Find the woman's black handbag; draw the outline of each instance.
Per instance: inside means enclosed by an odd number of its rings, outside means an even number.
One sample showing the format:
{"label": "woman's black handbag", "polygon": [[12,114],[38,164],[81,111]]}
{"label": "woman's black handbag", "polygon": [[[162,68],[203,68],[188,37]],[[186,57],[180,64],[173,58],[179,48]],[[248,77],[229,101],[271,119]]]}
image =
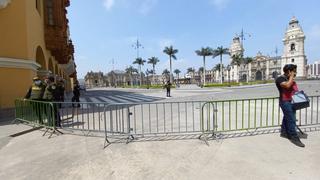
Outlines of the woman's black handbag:
{"label": "woman's black handbag", "polygon": [[303,92],[305,91],[297,91],[292,97],[292,99],[291,104],[292,102],[293,109],[297,110],[309,107],[310,106],[310,102],[309,97]]}

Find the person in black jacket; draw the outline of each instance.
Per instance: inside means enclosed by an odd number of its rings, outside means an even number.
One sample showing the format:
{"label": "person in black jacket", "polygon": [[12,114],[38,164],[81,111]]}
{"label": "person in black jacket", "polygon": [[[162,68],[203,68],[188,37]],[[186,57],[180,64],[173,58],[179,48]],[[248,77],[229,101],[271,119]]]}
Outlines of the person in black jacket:
{"label": "person in black jacket", "polygon": [[[79,100],[80,96],[80,88],[79,83],[77,80],[74,85],[73,92],[72,102],[77,102],[79,103],[76,103],[78,108],[79,106],[80,108],[80,103],[79,105],[80,99]],[[73,103],[72,106],[75,107],[75,104]]]}
{"label": "person in black jacket", "polygon": [[171,94],[170,94],[172,83],[171,85],[170,81],[166,81],[168,82],[165,84],[166,91],[166,95],[167,97],[171,97]]}

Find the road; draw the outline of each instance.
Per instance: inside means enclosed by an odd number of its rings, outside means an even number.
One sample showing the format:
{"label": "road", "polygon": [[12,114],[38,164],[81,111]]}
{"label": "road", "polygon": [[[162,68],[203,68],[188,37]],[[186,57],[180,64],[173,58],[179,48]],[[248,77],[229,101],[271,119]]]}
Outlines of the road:
{"label": "road", "polygon": [[[178,89],[172,89],[171,98],[166,98],[165,89],[139,89],[107,88],[100,88],[90,89],[86,92],[82,93],[81,102],[100,102],[119,103],[142,102],[167,101],[204,101],[215,100],[238,99],[258,98],[265,97],[274,97],[278,96],[278,91],[274,83],[268,84],[249,86],[236,87],[216,88],[210,88]],[[309,96],[314,95],[320,95],[320,81],[316,80],[312,81],[297,81],[300,90],[304,90]]]}

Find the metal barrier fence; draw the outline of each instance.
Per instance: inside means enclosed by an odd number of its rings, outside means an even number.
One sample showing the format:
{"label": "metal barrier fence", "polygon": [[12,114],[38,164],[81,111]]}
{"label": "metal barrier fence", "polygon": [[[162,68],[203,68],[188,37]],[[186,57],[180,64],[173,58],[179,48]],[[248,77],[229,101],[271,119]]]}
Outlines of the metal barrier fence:
{"label": "metal barrier fence", "polygon": [[[92,132],[103,132],[110,135],[123,135],[133,137],[133,135],[147,135],[168,134],[191,133],[206,133],[211,132],[215,129],[213,125],[214,121],[215,109],[213,105],[209,104],[204,108],[200,108],[207,102],[159,102],[137,103],[120,103],[114,104],[98,103],[80,102],[80,108],[75,108],[69,103],[61,103],[65,108],[60,108],[60,113],[62,120],[62,127],[66,129],[91,131]],[[203,117],[213,122],[202,123]],[[212,126],[205,126],[209,124]]]}
{"label": "metal barrier fence", "polygon": [[[279,106],[278,97],[271,98],[264,98],[233,100],[214,101],[206,102],[197,101],[181,102],[159,102],[137,103],[120,103],[114,104],[91,102],[84,102],[76,103],[66,102],[62,103],[58,102],[27,101],[19,100],[16,101],[16,113],[17,119],[22,120],[41,125],[55,128],[56,120],[55,115],[59,115],[61,119],[61,127],[64,129],[79,130],[87,132],[98,132],[105,136],[107,142],[109,136],[125,136],[129,139],[135,136],[154,135],[183,134],[213,134],[219,132],[237,131],[262,128],[279,127],[282,122],[282,112]],[[315,125],[319,124],[319,100],[320,96],[310,96],[310,107],[297,111],[296,116],[298,120],[298,125]]]}
{"label": "metal barrier fence", "polygon": [[49,130],[53,131],[49,137],[55,132],[57,132],[62,133],[56,129],[57,121],[59,117],[58,107],[54,104],[50,102],[37,101],[33,100],[22,99],[18,99],[16,100],[15,101],[15,119],[21,121],[25,122],[31,125],[41,127],[45,127],[46,129],[45,133],[42,135],[45,135]]}
{"label": "metal barrier fence", "polygon": [[[207,104],[213,104],[217,108],[217,112],[215,114],[215,132],[239,131],[244,130],[263,128],[276,127],[281,125],[283,116],[282,111],[279,106],[279,97],[273,97],[271,98],[242,99],[240,100],[228,100],[207,102]],[[319,124],[319,100],[320,96],[310,96],[310,107],[296,111],[297,124],[301,126],[311,125],[315,125]],[[207,123],[211,121],[206,120]]]}
{"label": "metal barrier fence", "polygon": [[22,121],[27,122],[34,125],[55,128],[55,124],[54,109],[53,104],[48,102],[44,103],[39,101],[27,100],[15,100],[15,113],[16,119]]}

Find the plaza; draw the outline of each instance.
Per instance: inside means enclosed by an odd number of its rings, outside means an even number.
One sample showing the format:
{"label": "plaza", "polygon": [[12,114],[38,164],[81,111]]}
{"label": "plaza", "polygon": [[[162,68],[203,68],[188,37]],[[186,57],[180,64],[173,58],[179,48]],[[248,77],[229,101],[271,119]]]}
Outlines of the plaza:
{"label": "plaza", "polygon": [[[174,136],[151,136],[140,137],[127,144],[125,138],[121,140],[110,138],[111,144],[103,149],[103,136],[94,137],[84,132],[73,130],[61,129],[66,134],[60,135],[54,135],[48,140],[48,135],[42,136],[44,130],[38,130],[14,137],[8,136],[31,128],[22,124],[16,125],[9,122],[1,124],[0,151],[1,168],[0,179],[7,179],[106,179],[210,179],[214,178],[223,179],[317,179],[320,175],[316,167],[319,162],[318,152],[320,147],[319,140],[319,126],[301,128],[309,134],[308,139],[302,139],[307,147],[302,149],[296,147],[286,139],[279,137],[278,128],[236,133],[222,133],[219,139],[209,139],[208,144],[198,139],[198,135],[179,134]],[[278,96],[274,84],[269,85],[214,89],[195,89],[173,90],[171,98],[164,98],[165,94],[164,90],[153,90],[133,89],[125,90],[99,88],[85,92],[81,98],[90,100],[95,102],[102,98],[117,97],[123,101],[136,98],[141,100],[142,97],[147,98],[151,101],[169,102],[176,101],[221,100],[241,98],[254,98],[262,96],[269,97]],[[300,88],[305,90],[310,96],[318,94],[319,81],[300,81]]]}

